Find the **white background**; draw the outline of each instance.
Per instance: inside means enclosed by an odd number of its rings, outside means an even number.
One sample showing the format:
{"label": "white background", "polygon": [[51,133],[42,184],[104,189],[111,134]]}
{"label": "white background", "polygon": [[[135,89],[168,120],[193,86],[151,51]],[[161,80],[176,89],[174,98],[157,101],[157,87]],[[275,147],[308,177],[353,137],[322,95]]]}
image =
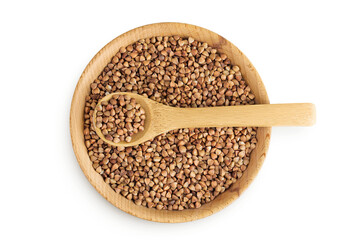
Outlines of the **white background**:
{"label": "white background", "polygon": [[[0,234],[0,239],[164,239],[360,239],[360,163],[359,150],[360,120],[359,116],[360,72],[360,18],[358,1],[213,1],[181,1],[1,1],[0,6],[0,84],[1,113]],[[207,28],[227,38],[246,54],[261,75],[272,103],[313,102],[317,108],[317,125],[307,128],[274,128],[267,158],[257,178],[241,197],[219,213],[191,223],[165,224],[150,222],[129,215],[111,205],[90,185],[80,169],[72,150],[69,129],[69,114],[72,95],[77,81],[88,62],[104,45],[119,35],[137,26],[164,21],[185,22]]]}

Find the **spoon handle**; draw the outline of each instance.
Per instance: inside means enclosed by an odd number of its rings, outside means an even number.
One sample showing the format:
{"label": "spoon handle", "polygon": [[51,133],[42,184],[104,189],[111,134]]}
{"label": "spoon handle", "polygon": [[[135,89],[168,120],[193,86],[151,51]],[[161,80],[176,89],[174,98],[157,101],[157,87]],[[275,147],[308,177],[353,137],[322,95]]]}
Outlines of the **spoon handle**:
{"label": "spoon handle", "polygon": [[315,106],[310,103],[293,103],[289,104],[266,104],[250,105],[228,106],[217,107],[195,108],[183,108],[177,109],[171,117],[172,119],[172,124],[178,128],[214,127],[242,127],[246,126],[253,127],[289,126],[310,126],[314,124],[316,119]]}

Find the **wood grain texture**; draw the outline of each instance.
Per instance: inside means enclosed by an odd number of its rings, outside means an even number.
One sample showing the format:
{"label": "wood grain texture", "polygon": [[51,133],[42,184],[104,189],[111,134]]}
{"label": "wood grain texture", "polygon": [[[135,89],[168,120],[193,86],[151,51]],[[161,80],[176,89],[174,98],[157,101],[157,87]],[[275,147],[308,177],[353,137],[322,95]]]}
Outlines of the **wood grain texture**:
{"label": "wood grain texture", "polygon": [[94,81],[121,46],[126,46],[140,39],[156,36],[165,36],[176,35],[184,37],[190,36],[199,41],[206,42],[211,46],[216,48],[221,52],[226,54],[231,59],[231,63],[239,66],[242,74],[247,83],[251,88],[257,104],[269,104],[269,100],[264,86],[258,73],[246,56],[237,48],[231,43],[224,38],[215,33],[203,28],[197,26],[181,23],[158,23],[140,27],[125,33],[114,39],[98,52],[86,67],[79,80],[73,96],[70,113],[70,129],[73,148],[80,167],[89,181],[102,196],[115,206],[124,211],[137,217],[152,221],[171,223],[193,221],[210,215],[224,208],[237,198],[249,185],[253,181],[261,167],[265,158],[269,145],[271,131],[271,127],[262,127],[258,128],[257,136],[258,142],[256,147],[252,153],[250,162],[247,169],[241,178],[227,190],[212,201],[203,205],[198,209],[192,209],[180,211],[158,210],[136,205],[131,201],[114,192],[111,188],[93,168],[86,149],[83,132],[85,98],[90,92],[90,83]]}

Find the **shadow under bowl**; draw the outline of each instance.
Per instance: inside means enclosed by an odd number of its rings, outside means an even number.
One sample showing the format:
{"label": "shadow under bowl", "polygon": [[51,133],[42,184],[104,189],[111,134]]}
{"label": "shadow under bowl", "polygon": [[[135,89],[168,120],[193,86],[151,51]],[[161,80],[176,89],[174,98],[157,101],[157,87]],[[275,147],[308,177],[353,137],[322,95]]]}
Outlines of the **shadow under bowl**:
{"label": "shadow under bowl", "polygon": [[256,104],[269,104],[269,101],[266,90],[258,73],[247,57],[235,46],[230,42],[216,33],[197,26],[181,23],[158,23],[140,27],[129,31],[117,37],[100,50],[93,58],[82,73],[75,90],[72,101],[70,115],[70,129],[73,148],[80,167],[89,181],[101,195],[116,207],[128,213],[140,218],[152,221],[174,223],[191,221],[206,217],[222,209],[239,197],[242,192],[246,189],[255,178],[263,163],[268,149],[271,132],[271,127],[262,128],[258,128],[257,135],[257,144],[250,157],[250,162],[242,177],[223,193],[218,196],[212,201],[203,205],[197,209],[189,209],[180,211],[160,210],[152,209],[134,204],[133,202],[118,194],[103,180],[102,176],[95,171],[89,158],[83,134],[85,98],[90,92],[90,85],[98,76],[122,46],[126,46],[141,39],[157,36],[168,36],[177,35],[183,37],[192,37],[199,41],[208,43],[212,47],[216,48],[219,52],[224,53],[228,56],[232,64],[239,66],[243,77],[252,90],[255,97]]}

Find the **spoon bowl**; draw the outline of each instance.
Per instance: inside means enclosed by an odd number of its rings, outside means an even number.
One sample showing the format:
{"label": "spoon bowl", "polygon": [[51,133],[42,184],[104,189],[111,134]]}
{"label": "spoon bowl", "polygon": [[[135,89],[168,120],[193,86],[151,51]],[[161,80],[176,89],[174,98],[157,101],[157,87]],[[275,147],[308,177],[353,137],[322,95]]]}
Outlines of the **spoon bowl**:
{"label": "spoon bowl", "polygon": [[[151,134],[153,133],[152,129],[154,129],[154,120],[153,122],[154,114],[154,106],[153,106],[156,102],[138,94],[133,93],[129,92],[117,92],[108,95],[101,99],[98,103],[94,111],[93,116],[93,125],[96,132],[99,137],[105,142],[113,146],[121,146],[125,147],[137,145],[156,136],[157,135]],[[136,102],[140,104],[145,111],[145,115],[146,117],[144,125],[144,131],[141,131],[133,135],[131,142],[127,142],[123,141],[124,142],[114,143],[113,141],[107,140],[99,128],[96,127],[96,117],[98,106],[104,101],[108,101],[115,95],[127,95],[136,100]]]}

